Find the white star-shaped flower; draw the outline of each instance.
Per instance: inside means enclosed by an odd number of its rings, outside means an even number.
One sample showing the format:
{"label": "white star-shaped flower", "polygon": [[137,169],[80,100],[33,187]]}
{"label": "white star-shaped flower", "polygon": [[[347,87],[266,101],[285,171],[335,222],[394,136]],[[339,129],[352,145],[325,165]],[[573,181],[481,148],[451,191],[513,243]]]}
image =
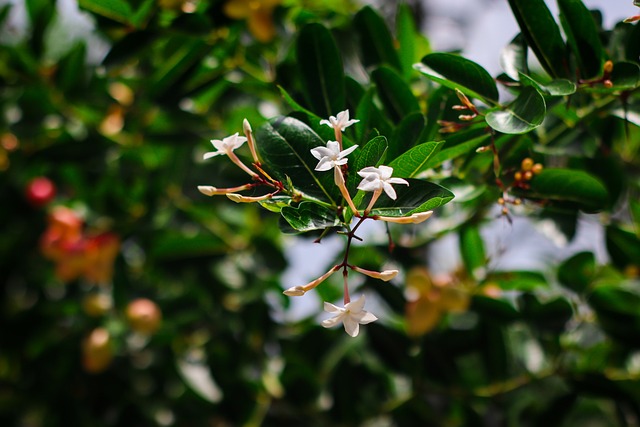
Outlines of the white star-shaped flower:
{"label": "white star-shaped flower", "polygon": [[347,156],[355,150],[359,146],[355,145],[345,150],[340,151],[340,144],[336,141],[328,141],[326,147],[317,147],[311,150],[312,155],[320,161],[315,168],[316,171],[327,171],[337,166],[345,165],[348,161]]}
{"label": "white star-shaped flower", "polygon": [[332,116],[327,120],[325,119],[320,121],[320,124],[325,124],[335,129],[339,129],[343,132],[347,127],[360,121],[355,119],[351,120],[349,118],[349,113],[348,109],[338,113],[336,117]]}
{"label": "white star-shaped flower", "polygon": [[357,336],[359,332],[359,324],[367,324],[377,320],[376,316],[364,310],[363,309],[365,302],[365,295],[355,301],[346,304],[344,308],[338,307],[330,303],[324,302],[324,310],[330,313],[334,313],[335,316],[321,322],[322,326],[327,328],[335,326],[339,323],[342,322],[347,333],[348,334],[353,337]]}
{"label": "white star-shaped flower", "polygon": [[396,193],[391,184],[401,184],[410,185],[407,181],[401,178],[392,178],[393,168],[383,165],[377,168],[375,167],[367,167],[362,169],[357,174],[364,178],[360,183],[357,188],[364,191],[379,191],[384,190],[387,195],[394,201],[397,197]]}
{"label": "white star-shaped flower", "polygon": [[217,151],[208,152],[203,155],[205,160],[219,155],[228,155],[236,149],[240,147],[243,143],[247,141],[247,137],[239,136],[238,132],[234,134],[221,140],[211,140],[211,142],[216,150]]}

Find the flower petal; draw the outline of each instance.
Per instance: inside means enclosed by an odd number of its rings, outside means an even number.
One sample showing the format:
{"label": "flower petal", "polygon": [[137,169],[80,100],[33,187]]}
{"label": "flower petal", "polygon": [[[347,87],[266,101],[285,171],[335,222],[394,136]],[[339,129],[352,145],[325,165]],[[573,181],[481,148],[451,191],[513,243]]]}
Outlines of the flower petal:
{"label": "flower petal", "polygon": [[331,313],[340,313],[345,311],[345,309],[338,307],[330,303],[326,302],[324,302],[324,311]]}
{"label": "flower petal", "polygon": [[383,188],[388,197],[396,201],[397,195],[395,191],[389,182],[383,181]]}
{"label": "flower petal", "polygon": [[208,152],[203,155],[203,159],[205,160],[216,156],[226,154],[222,151],[217,151],[213,152]]}
{"label": "flower petal", "polygon": [[310,150],[312,154],[315,158],[319,160],[323,158],[324,157],[330,157],[334,154],[331,150],[326,147],[319,146],[311,150]]}
{"label": "flower petal", "polygon": [[364,191],[375,191],[379,189],[381,181],[377,180],[369,180],[365,178],[360,183],[357,188],[358,189]]}
{"label": "flower petal", "polygon": [[315,168],[316,171],[327,171],[333,168],[335,163],[335,162],[328,157],[323,157],[319,162]]}
{"label": "flower petal", "polygon": [[339,158],[341,158],[345,157],[350,154],[358,148],[358,145],[354,145],[344,150],[339,153]]}
{"label": "flower petal", "polygon": [[356,337],[359,333],[359,323],[349,316],[347,316],[344,320],[344,328],[347,333],[348,334],[352,337]]}
{"label": "flower petal", "polygon": [[386,181],[391,184],[400,184],[409,185],[409,184],[405,179],[394,177],[387,179]]}
{"label": "flower petal", "polygon": [[326,328],[334,327],[335,326],[341,322],[344,316],[342,314],[322,321],[321,325]]}
{"label": "flower petal", "polygon": [[366,299],[364,294],[357,300],[353,301],[349,303],[345,306],[345,310],[347,310],[351,312],[352,313],[357,313],[361,312],[364,307]]}
{"label": "flower petal", "polygon": [[367,324],[375,321],[379,319],[376,316],[369,312],[363,310],[360,313],[352,315],[352,318],[361,324]]}

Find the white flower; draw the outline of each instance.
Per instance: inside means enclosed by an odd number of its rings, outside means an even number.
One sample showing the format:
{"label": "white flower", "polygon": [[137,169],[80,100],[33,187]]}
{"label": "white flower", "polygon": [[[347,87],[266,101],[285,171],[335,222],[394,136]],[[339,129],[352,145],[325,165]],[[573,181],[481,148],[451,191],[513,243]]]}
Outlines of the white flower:
{"label": "white flower", "polygon": [[247,137],[239,136],[238,132],[234,134],[221,140],[211,140],[211,142],[216,150],[216,151],[208,152],[203,155],[205,160],[215,156],[222,155],[228,155],[247,141]]}
{"label": "white flower", "polygon": [[363,295],[360,299],[346,304],[344,308],[341,308],[329,303],[324,302],[324,310],[330,313],[335,313],[335,316],[321,322],[322,326],[327,328],[335,326],[341,321],[344,325],[345,330],[350,336],[354,337],[358,335],[359,331],[359,324],[367,324],[377,320],[376,316],[364,310],[363,309],[365,302],[365,296]]}
{"label": "white flower", "polygon": [[335,129],[340,129],[340,131],[344,131],[346,127],[347,127],[360,121],[358,120],[349,120],[349,113],[348,109],[338,113],[336,117],[330,116],[329,120],[321,120],[319,124],[325,124]]}
{"label": "white flower", "polygon": [[362,169],[357,174],[364,178],[360,183],[357,188],[364,191],[379,191],[384,190],[387,195],[394,201],[397,197],[396,193],[391,184],[401,184],[410,185],[407,181],[401,178],[392,178],[393,168],[383,165],[378,168],[374,167],[367,167]]}
{"label": "white flower", "polygon": [[345,150],[341,151],[339,142],[335,141],[328,141],[326,147],[317,147],[311,150],[312,155],[320,161],[315,168],[316,171],[327,171],[337,166],[346,164],[349,160],[345,157],[353,152],[359,146],[355,145]]}

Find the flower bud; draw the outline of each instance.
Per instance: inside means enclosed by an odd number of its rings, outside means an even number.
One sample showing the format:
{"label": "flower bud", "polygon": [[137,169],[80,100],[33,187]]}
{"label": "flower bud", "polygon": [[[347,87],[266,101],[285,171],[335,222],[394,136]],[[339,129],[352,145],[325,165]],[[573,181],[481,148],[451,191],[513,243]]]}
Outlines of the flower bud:
{"label": "flower bud", "polygon": [[218,189],[215,187],[211,186],[197,186],[198,190],[203,194],[208,196],[212,196],[220,193],[217,193]]}
{"label": "flower bud", "polygon": [[385,270],[381,272],[374,271],[363,269],[357,266],[349,266],[354,270],[360,273],[370,277],[382,280],[386,282],[391,280],[397,276],[399,270]]}
{"label": "flower bud", "polygon": [[522,171],[526,171],[524,172],[531,170],[534,164],[534,160],[528,157],[524,159],[523,159],[521,163],[521,167]]}
{"label": "flower bud", "polygon": [[404,224],[417,224],[421,223],[430,218],[434,211],[427,211],[423,212],[415,213],[410,216],[406,217],[395,217],[377,216],[373,218],[375,219],[393,223]]}
{"label": "flower bud", "polygon": [[157,331],[160,326],[162,315],[158,305],[149,299],[141,298],[133,301],[126,307],[126,317],[132,329],[136,332],[149,335]]}
{"label": "flower bud", "polygon": [[603,69],[604,73],[608,74],[612,72],[613,70],[613,63],[611,60],[607,60],[604,64]]}
{"label": "flower bud", "polygon": [[292,287],[284,291],[283,294],[289,296],[303,296],[306,292],[303,286],[297,285],[299,286]]}

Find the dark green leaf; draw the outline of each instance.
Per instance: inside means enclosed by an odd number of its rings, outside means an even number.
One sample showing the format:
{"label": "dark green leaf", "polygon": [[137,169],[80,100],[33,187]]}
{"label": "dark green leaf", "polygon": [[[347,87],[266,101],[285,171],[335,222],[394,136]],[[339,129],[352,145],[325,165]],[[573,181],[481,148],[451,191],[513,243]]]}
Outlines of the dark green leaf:
{"label": "dark green leaf", "polygon": [[577,63],[580,73],[583,78],[589,78],[601,76],[604,59],[604,52],[600,38],[599,31],[591,13],[581,0],[558,0],[558,4],[560,11],[560,19],[569,44],[573,51],[577,59]]}
{"label": "dark green leaf", "polygon": [[487,124],[497,131],[507,134],[520,134],[529,132],[542,124],[546,113],[546,105],[543,97],[534,87],[525,87],[515,100],[511,103],[503,110],[490,111],[486,116]]}
{"label": "dark green leaf", "polygon": [[577,88],[576,84],[566,79],[556,79],[544,84],[537,81],[532,77],[521,73],[519,73],[519,81],[524,86],[532,86],[542,93],[552,96],[567,96],[576,92]]}
{"label": "dark green leaf", "polygon": [[565,298],[559,297],[547,302],[542,303],[532,294],[525,294],[520,298],[521,306],[521,312],[524,318],[530,321],[536,326],[541,329],[557,332],[564,330],[565,325],[573,317],[573,309],[571,305]]}
{"label": "dark green leaf", "polygon": [[150,31],[136,31],[129,33],[113,45],[107,55],[103,60],[103,64],[107,66],[113,66],[118,65],[138,55],[152,44],[152,42],[156,40],[156,34]]}
{"label": "dark green leaf", "polygon": [[192,71],[192,67],[207,55],[211,48],[207,43],[201,40],[190,38],[184,38],[177,49],[163,62],[162,66],[158,68],[150,78],[150,81],[148,86],[151,96],[160,97],[166,93],[173,97],[180,95],[168,90],[174,87],[173,85]]}
{"label": "dark green leaf", "polygon": [[566,260],[559,266],[558,273],[558,279],[561,284],[578,293],[584,293],[594,278],[596,266],[595,257],[592,252],[581,252]]}
{"label": "dark green leaf", "polygon": [[577,203],[581,209],[592,212],[600,210],[607,206],[608,198],[608,194],[606,189],[600,180],[589,174],[580,170],[558,169],[544,169],[541,173],[533,178],[531,182],[531,190],[525,194],[530,197],[563,201],[568,201]]}
{"label": "dark green leaf", "polygon": [[356,172],[366,167],[372,166],[376,167],[383,163],[386,157],[388,146],[386,137],[382,136],[377,136],[365,144],[360,151],[354,163],[350,163],[349,172],[350,170],[347,180],[349,189],[355,189],[361,178]]}
{"label": "dark green leaf", "polygon": [[425,123],[424,116],[419,112],[414,112],[403,118],[396,128],[393,134],[387,155],[388,160],[392,160],[396,158],[401,154],[405,152],[418,143],[425,141],[420,139],[425,131]]}
{"label": "dark green leaf", "polygon": [[509,4],[523,35],[544,69],[552,78],[568,78],[570,75],[565,55],[566,47],[561,35],[560,30],[551,13],[543,0],[509,0]]}
{"label": "dark green leaf", "polygon": [[323,229],[336,226],[341,224],[335,209],[331,209],[323,205],[311,202],[302,202],[298,207],[286,206],[282,208],[281,213],[287,222],[296,230],[302,232]]}
{"label": "dark green leaf", "polygon": [[[389,198],[383,193],[376,203],[372,211],[372,215],[378,215],[396,217],[406,216],[416,213],[432,210],[445,204],[452,200],[454,196],[450,191],[436,184],[426,181],[408,178],[409,186],[401,185],[395,185],[394,187],[397,193],[397,199],[393,200]],[[370,196],[364,198],[363,208],[367,206]]]}
{"label": "dark green leaf", "polygon": [[447,53],[432,53],[422,58],[421,64],[416,64],[418,70],[432,80],[451,89],[457,89],[469,96],[480,100],[489,105],[498,104],[499,96],[497,88],[494,80],[488,72],[482,67],[476,63],[458,55]]}
{"label": "dark green leaf", "polygon": [[589,296],[588,301],[589,305],[593,308],[597,315],[600,324],[607,334],[629,346],[639,347],[640,345],[637,338],[640,333],[640,295],[614,285],[603,285],[595,288]]}
{"label": "dark green leaf", "polygon": [[168,231],[163,233],[157,238],[152,247],[151,255],[156,258],[161,259],[179,259],[197,257],[202,257],[225,253],[228,249],[224,243],[214,235],[203,233],[195,235],[185,235],[178,232]]}
{"label": "dark green leaf", "polygon": [[131,8],[128,2],[121,0],[79,0],[79,6],[97,14],[124,24],[129,24],[133,13]]}
{"label": "dark green leaf", "polygon": [[343,64],[335,41],[330,31],[320,24],[312,23],[304,26],[298,36],[296,48],[296,57],[299,70],[299,76],[302,82],[303,91],[312,111],[321,116],[327,118],[345,109],[346,100]]}
{"label": "dark green leaf", "polygon": [[356,110],[356,116],[360,121],[355,126],[357,136],[360,141],[367,141],[378,134],[389,135],[392,133],[392,125],[375,104],[373,99],[374,95],[374,90],[372,88],[364,94]]}
{"label": "dark green leaf", "polygon": [[501,52],[500,61],[501,66],[507,76],[516,81],[519,81],[519,73],[528,73],[527,54],[527,47],[524,38],[520,32]]}
{"label": "dark green leaf", "polygon": [[400,122],[404,117],[412,113],[420,110],[418,102],[408,85],[397,71],[387,66],[382,66],[373,71],[372,78],[376,85],[380,98],[389,117],[396,123]]}
{"label": "dark green leaf", "polygon": [[477,312],[479,314],[484,318],[490,319],[502,322],[506,322],[515,320],[519,318],[520,314],[514,306],[509,302],[505,300],[493,298],[481,295],[474,295],[472,301],[470,309]]}
{"label": "dark green leaf", "polygon": [[478,226],[474,224],[470,224],[462,227],[459,232],[460,250],[463,262],[466,269],[470,276],[477,280],[481,280],[485,278],[487,260],[484,247],[484,243],[480,234]]}
{"label": "dark green leaf", "polygon": [[545,276],[541,273],[530,271],[510,271],[506,272],[495,272],[488,275],[485,281],[486,284],[496,284],[503,290],[532,291],[541,288],[545,288],[549,286]]}
{"label": "dark green leaf", "polygon": [[[476,149],[482,145],[491,136],[483,131],[481,135],[472,137],[464,142],[457,143],[449,147],[449,139],[447,141],[442,149],[430,159],[426,166],[427,169],[437,167],[445,161],[453,159],[468,153],[469,152]],[[473,131],[473,135],[477,135],[478,132]],[[460,135],[463,137],[466,135],[462,134]]]}
{"label": "dark green leaf", "polygon": [[327,202],[335,205],[340,196],[339,191],[335,185],[332,172],[318,172],[314,170],[318,160],[311,154],[310,150],[319,146],[326,146],[325,142],[305,124],[293,118],[279,118],[271,121],[258,129],[255,136],[257,149],[263,161],[263,166],[275,178],[283,182],[287,182],[287,177],[291,179],[296,189],[307,195]]}
{"label": "dark green leaf", "polygon": [[364,65],[368,67],[386,64],[401,72],[401,65],[390,32],[383,19],[372,7],[366,6],[357,13],[354,18],[354,24],[360,38],[360,44],[363,55],[363,59]]}
{"label": "dark green leaf", "polygon": [[409,80],[413,71],[413,65],[417,60],[416,56],[418,51],[423,55],[429,49],[428,42],[420,33],[417,29],[415,20],[410,8],[406,3],[399,4],[396,19],[396,30],[399,47],[398,52],[403,76],[405,80]]}
{"label": "dark green leaf", "polygon": [[615,225],[609,225],[606,229],[606,246],[613,263],[620,269],[625,269],[631,265],[640,266],[640,239],[637,235],[630,231],[625,230]]}
{"label": "dark green leaf", "polygon": [[440,150],[444,143],[441,140],[440,142],[430,141],[416,146],[401,155],[387,165],[394,168],[394,176],[405,178],[412,178],[428,168],[429,160]]}

